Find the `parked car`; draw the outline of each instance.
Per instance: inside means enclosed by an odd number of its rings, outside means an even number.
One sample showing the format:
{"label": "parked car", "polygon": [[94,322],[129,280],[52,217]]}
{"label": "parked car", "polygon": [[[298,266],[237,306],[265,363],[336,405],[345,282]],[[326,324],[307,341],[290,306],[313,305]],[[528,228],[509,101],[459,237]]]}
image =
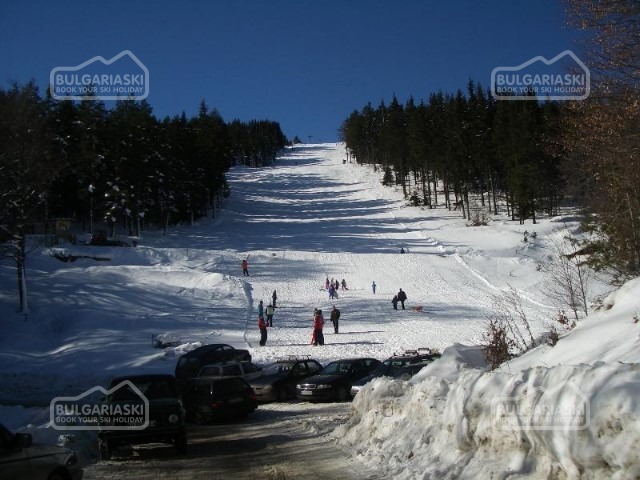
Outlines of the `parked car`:
{"label": "parked car", "polygon": [[177,363],[175,371],[175,376],[180,388],[187,379],[197,376],[200,369],[205,365],[221,362],[234,360],[241,361],[251,361],[251,355],[246,349],[238,349],[226,344],[212,344],[199,347],[181,356]]}
{"label": "parked car", "polygon": [[243,379],[239,377],[209,378],[193,378],[186,384],[183,394],[183,398],[189,420],[198,423],[203,423],[241,418],[255,411],[257,407],[257,400],[254,392],[250,385]]}
{"label": "parked car", "polygon": [[379,366],[381,362],[372,358],[356,358],[335,361],[330,363],[321,370],[318,374],[308,378],[296,385],[296,395],[298,399],[311,401],[332,400],[343,401],[350,398],[350,390],[353,383],[362,378],[369,375],[373,370]]}
{"label": "parked car", "polygon": [[264,368],[261,376],[249,381],[254,391],[259,402],[278,401],[284,401],[291,398],[295,398],[296,394],[296,384],[300,382],[304,379],[319,373],[322,368],[320,363],[310,358],[288,357],[290,358],[280,360]]}
{"label": "parked car", "polygon": [[401,354],[390,357],[382,362],[383,363],[368,376],[353,383],[350,393],[353,397],[360,391],[363,386],[375,378],[385,376],[403,380],[407,380],[417,373],[424,367],[441,356],[436,350],[426,349],[419,349],[417,350],[408,350]]}
{"label": "parked car", "polygon": [[[185,425],[185,412],[174,377],[170,375],[151,374],[118,377],[112,380],[109,387],[110,394],[106,397],[104,402],[105,406],[121,411],[134,410],[138,412],[145,407],[145,398],[148,403],[148,425],[143,429],[126,429],[132,425],[126,416],[122,416],[101,425],[102,429],[98,433],[100,457],[108,460],[119,446],[152,443],[172,443],[180,455],[186,453],[187,445]],[[128,382],[135,387],[138,391],[132,389]]]}
{"label": "parked car", "polygon": [[33,443],[32,435],[24,433],[13,433],[0,423],[0,480],[80,480],[84,476],[75,451],[59,446]]}
{"label": "parked car", "polygon": [[227,362],[222,362],[203,366],[198,373],[197,378],[207,377],[211,378],[230,377],[240,377],[248,381],[256,378],[263,374],[261,368],[248,361],[231,361]]}

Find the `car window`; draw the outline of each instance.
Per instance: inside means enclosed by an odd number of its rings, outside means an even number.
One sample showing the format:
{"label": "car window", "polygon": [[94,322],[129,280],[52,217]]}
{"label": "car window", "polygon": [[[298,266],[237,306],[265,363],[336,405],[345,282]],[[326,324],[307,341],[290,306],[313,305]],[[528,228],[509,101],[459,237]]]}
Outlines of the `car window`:
{"label": "car window", "polygon": [[237,376],[242,374],[241,370],[239,365],[235,364],[233,365],[227,365],[223,366],[222,371],[222,375],[225,376]]}
{"label": "car window", "polygon": [[296,375],[301,375],[306,373],[306,366],[304,363],[300,362],[301,363],[296,364],[292,370],[292,373]]}
{"label": "car window", "polygon": [[328,375],[341,373],[341,367],[344,365],[349,365],[339,362],[331,362],[323,369],[321,373],[323,374],[327,374]]}
{"label": "car window", "polygon": [[226,393],[236,394],[245,392],[248,388],[246,383],[239,379],[230,379],[229,381],[221,382],[216,383],[214,387],[214,391],[219,394]]}
{"label": "car window", "polygon": [[242,362],[242,365],[245,373],[251,373],[259,371],[259,368],[251,363],[249,362]]}
{"label": "car window", "polygon": [[220,371],[219,367],[210,366],[208,367],[202,367],[198,375],[201,376],[218,376],[220,375]]}
{"label": "car window", "polygon": [[322,368],[322,366],[317,362],[313,361],[310,361],[306,362],[307,367],[310,373],[314,373],[321,370]]}

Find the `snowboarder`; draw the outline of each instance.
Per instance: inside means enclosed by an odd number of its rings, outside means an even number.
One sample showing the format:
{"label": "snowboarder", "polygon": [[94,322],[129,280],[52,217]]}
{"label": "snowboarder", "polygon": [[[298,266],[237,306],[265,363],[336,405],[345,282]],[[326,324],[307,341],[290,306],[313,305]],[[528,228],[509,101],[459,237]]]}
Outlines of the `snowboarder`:
{"label": "snowboarder", "polygon": [[336,308],[335,304],[331,312],[330,319],[333,324],[334,328],[334,333],[337,334],[339,333],[339,325],[340,311]]}
{"label": "snowboarder", "polygon": [[324,345],[324,338],[323,333],[324,319],[322,314],[322,310],[318,309],[314,317],[313,332],[312,342],[314,346],[320,345]]}
{"label": "snowboarder", "polygon": [[269,327],[273,327],[273,318],[275,311],[274,307],[270,303],[266,308],[266,322]]}
{"label": "snowboarder", "polygon": [[258,318],[258,326],[260,331],[261,337],[259,342],[260,346],[265,346],[266,344],[268,334],[267,333],[267,325],[262,315],[261,314]]}
{"label": "snowboarder", "polygon": [[276,304],[277,298],[276,290],[274,290],[272,296],[272,304],[274,308],[276,308]]}
{"label": "snowboarder", "polygon": [[404,304],[407,299],[407,296],[405,292],[400,288],[398,293],[397,296],[398,301],[401,303],[401,306],[404,311],[405,308],[405,304]]}
{"label": "snowboarder", "polygon": [[264,314],[264,308],[262,299],[259,303],[258,308],[258,316],[263,316]]}
{"label": "snowboarder", "polygon": [[248,266],[248,260],[246,259],[244,259],[241,264],[242,269],[243,273],[243,276],[251,276],[249,275]]}
{"label": "snowboarder", "polygon": [[377,285],[376,285],[375,281],[373,281],[372,286],[372,290],[374,295],[376,292]]}
{"label": "snowboarder", "polygon": [[397,310],[398,299],[398,295],[396,293],[393,298],[391,302],[394,310]]}

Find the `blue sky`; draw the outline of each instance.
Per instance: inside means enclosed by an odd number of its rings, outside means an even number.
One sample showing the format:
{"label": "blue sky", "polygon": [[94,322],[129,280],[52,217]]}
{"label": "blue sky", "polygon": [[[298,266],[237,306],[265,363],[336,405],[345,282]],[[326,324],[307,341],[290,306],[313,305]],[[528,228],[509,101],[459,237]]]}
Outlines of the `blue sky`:
{"label": "blue sky", "polygon": [[569,48],[577,51],[577,32],[566,29],[563,5],[559,0],[514,1],[342,0],[243,0],[172,2],[160,0],[151,2],[7,1],[0,2],[0,85],[6,87],[11,81],[26,82],[33,77],[44,89],[52,69],[59,66],[75,66],[99,54],[108,59],[128,48],[149,68],[149,102],[158,118],[182,113],[194,115],[202,98],[227,120],[271,119],[279,122],[288,138],[297,135],[304,141],[337,141],[339,124],[355,109],[361,109],[369,100],[375,105],[396,95],[403,103],[410,96],[426,99],[431,91],[464,89],[470,78],[489,88],[492,69],[498,66],[516,66],[538,55],[550,58]]}

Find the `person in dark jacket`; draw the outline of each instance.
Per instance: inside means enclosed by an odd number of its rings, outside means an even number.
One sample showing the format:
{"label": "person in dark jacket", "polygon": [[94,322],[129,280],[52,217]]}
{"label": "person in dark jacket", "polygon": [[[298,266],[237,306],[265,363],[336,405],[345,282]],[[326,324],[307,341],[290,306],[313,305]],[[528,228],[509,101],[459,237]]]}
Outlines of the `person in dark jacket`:
{"label": "person in dark jacket", "polygon": [[277,298],[276,290],[274,290],[272,296],[272,305],[275,309],[276,308],[276,304]]}
{"label": "person in dark jacket", "polygon": [[339,325],[340,311],[336,308],[335,304],[331,312],[330,319],[333,324],[334,328],[334,333],[337,334],[339,333]]}
{"label": "person in dark jacket", "polygon": [[401,303],[401,306],[404,311],[405,308],[405,304],[404,304],[407,299],[407,296],[405,292],[400,288],[398,293],[397,296],[398,301]]}
{"label": "person in dark jacket", "polygon": [[391,302],[394,310],[397,310],[398,298],[397,293],[393,298]]}
{"label": "person in dark jacket", "polygon": [[267,325],[262,315],[261,314],[258,318],[258,326],[260,331],[261,337],[259,342],[260,346],[265,346],[266,344],[268,334],[267,331]]}

